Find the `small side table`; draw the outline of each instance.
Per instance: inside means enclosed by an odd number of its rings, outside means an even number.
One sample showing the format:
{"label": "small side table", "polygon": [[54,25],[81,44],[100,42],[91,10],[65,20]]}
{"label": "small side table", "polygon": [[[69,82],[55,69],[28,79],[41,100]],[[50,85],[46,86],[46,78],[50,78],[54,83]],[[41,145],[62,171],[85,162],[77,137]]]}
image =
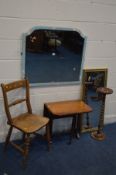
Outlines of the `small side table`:
{"label": "small side table", "polygon": [[103,130],[104,121],[104,117],[105,103],[106,95],[114,93],[113,92],[113,90],[109,88],[105,87],[99,87],[98,89],[97,87],[97,91],[101,96],[102,103],[101,106],[101,110],[99,119],[98,130],[94,132],[91,133],[92,138],[93,138],[100,141],[104,140],[106,137],[102,130]]}
{"label": "small side table", "polygon": [[71,143],[73,136],[79,138],[80,135],[82,130],[82,118],[84,113],[87,113],[92,112],[92,108],[83,101],[81,100],[70,100],[68,101],[63,101],[55,102],[45,103],[44,106],[44,116],[48,117],[50,120],[49,124],[50,126],[50,136],[52,139],[52,132],[53,120],[56,119],[66,118],[70,117],[73,118],[72,123],[71,132],[70,136],[71,135],[69,143]]}

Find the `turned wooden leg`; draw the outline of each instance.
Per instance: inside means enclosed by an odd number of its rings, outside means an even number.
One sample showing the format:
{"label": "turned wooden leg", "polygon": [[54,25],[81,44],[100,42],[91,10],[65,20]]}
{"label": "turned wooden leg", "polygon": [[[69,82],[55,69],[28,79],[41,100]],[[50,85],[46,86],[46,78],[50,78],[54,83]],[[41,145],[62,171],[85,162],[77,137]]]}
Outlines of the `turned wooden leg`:
{"label": "turned wooden leg", "polygon": [[10,126],[7,137],[6,138],[5,144],[4,147],[4,152],[5,152],[9,143],[12,132],[13,128],[14,127]]}
{"label": "turned wooden leg", "polygon": [[30,134],[25,134],[25,141],[24,154],[24,159],[23,163],[24,167],[26,167],[28,155],[29,151],[30,139]]}

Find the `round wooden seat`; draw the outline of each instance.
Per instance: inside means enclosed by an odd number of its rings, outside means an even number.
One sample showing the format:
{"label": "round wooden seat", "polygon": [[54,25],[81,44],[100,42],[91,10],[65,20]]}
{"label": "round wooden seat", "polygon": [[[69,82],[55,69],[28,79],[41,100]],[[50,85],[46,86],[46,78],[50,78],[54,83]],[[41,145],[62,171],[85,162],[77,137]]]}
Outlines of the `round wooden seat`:
{"label": "round wooden seat", "polygon": [[34,114],[25,113],[25,114],[20,115],[17,117],[16,117],[12,120],[13,124],[13,126],[22,131],[26,133],[31,133],[35,132],[45,126],[49,121],[49,119],[45,117]]}

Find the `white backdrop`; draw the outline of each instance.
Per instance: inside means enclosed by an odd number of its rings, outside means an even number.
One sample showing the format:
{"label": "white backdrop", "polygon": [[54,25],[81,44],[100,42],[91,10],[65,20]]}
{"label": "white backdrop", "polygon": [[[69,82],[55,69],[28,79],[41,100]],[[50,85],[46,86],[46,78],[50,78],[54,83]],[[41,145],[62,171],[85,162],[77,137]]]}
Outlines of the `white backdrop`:
{"label": "white backdrop", "polygon": [[[21,78],[21,61],[22,33],[28,32],[32,27],[37,26],[68,27],[76,28],[80,30],[87,38],[87,44],[85,53],[85,57],[84,68],[99,68],[108,67],[108,86],[114,90],[113,94],[107,97],[106,102],[105,119],[115,117],[116,111],[116,80],[115,82],[116,74],[116,0],[32,0],[0,0],[0,82],[7,82],[19,79]],[[81,85],[74,85],[76,86],[47,87],[39,88],[41,87],[31,88],[31,100],[33,111],[42,114],[43,110],[43,106],[44,102],[53,101],[72,99],[79,99],[81,95]],[[7,128],[3,106],[2,93],[0,88],[0,141],[3,141],[7,131]],[[69,125],[68,121],[60,121],[55,124],[55,129],[58,130],[67,129]]]}

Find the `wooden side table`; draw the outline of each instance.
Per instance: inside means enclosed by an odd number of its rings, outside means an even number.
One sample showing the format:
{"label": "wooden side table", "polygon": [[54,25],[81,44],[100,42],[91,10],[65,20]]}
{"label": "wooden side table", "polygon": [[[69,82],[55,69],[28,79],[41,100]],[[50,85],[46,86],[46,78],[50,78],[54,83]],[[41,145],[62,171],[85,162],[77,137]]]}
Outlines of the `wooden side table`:
{"label": "wooden side table", "polygon": [[46,103],[44,105],[44,116],[48,117],[50,120],[50,132],[52,137],[52,131],[53,121],[54,119],[58,119],[67,117],[71,117],[73,118],[72,123],[71,133],[70,142],[72,141],[72,137],[75,136],[75,137],[79,137],[82,129],[82,114],[84,113],[88,113],[92,111],[92,108],[81,100],[74,100],[70,101],[62,101],[58,102]]}
{"label": "wooden side table", "polygon": [[113,90],[109,88],[103,87],[99,87],[98,89],[97,87],[97,92],[100,93],[102,102],[101,107],[100,117],[99,118],[98,131],[96,131],[91,134],[92,138],[93,138],[100,141],[104,140],[106,136],[105,135],[102,130],[103,130],[104,121],[104,117],[105,103],[106,95],[114,93],[113,92]]}

